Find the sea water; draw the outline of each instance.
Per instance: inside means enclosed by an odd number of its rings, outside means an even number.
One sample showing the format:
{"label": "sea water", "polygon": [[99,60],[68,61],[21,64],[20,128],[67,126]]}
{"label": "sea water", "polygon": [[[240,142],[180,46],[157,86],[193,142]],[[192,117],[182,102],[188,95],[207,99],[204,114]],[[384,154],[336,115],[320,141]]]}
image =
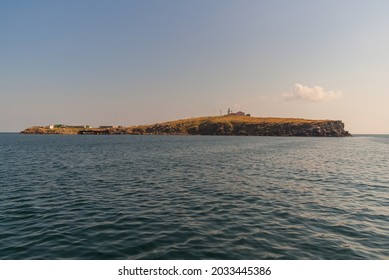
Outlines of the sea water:
{"label": "sea water", "polygon": [[0,259],[385,259],[389,258],[389,137],[370,135],[342,138],[183,136],[137,136],[25,135],[2,133],[0,137]]}

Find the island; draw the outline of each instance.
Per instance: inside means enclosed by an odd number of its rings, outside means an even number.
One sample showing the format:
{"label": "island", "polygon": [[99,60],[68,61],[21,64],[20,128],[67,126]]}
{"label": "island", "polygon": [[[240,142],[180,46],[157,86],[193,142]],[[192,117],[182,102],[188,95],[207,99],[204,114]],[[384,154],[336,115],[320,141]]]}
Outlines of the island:
{"label": "island", "polygon": [[79,126],[61,125],[35,126],[21,131],[22,134],[69,134],[92,135],[116,135],[120,134],[139,135],[208,135],[245,136],[305,136],[328,137],[341,137],[352,136],[349,132],[344,129],[344,123],[339,120],[312,120],[297,118],[254,117],[247,115],[242,115],[231,114],[223,116],[215,116],[191,118],[153,124],[149,125],[125,126],[102,126],[95,128],[85,125]]}

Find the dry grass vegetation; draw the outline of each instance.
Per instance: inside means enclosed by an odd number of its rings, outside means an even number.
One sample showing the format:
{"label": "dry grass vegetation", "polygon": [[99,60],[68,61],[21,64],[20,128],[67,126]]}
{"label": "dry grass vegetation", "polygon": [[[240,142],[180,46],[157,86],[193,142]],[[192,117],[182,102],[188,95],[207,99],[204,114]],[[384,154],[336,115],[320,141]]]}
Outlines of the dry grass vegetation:
{"label": "dry grass vegetation", "polygon": [[[187,126],[196,126],[202,123],[229,123],[233,124],[237,123],[252,124],[263,124],[265,123],[270,124],[293,123],[297,124],[298,123],[318,123],[330,121],[331,120],[311,120],[299,118],[285,118],[263,117],[239,116],[231,115],[226,116],[222,116],[200,117],[194,118],[184,119],[156,124],[156,125],[180,126],[184,125]],[[145,128],[151,125],[143,125],[141,126],[135,126]]]}
{"label": "dry grass vegetation", "polygon": [[52,129],[48,127],[34,127],[24,130],[23,133],[48,134],[76,134],[80,131],[86,131],[105,132],[112,134],[191,134],[195,134],[202,130],[210,130],[206,133],[212,134],[216,133],[220,127],[224,129],[222,130],[232,131],[234,127],[240,127],[247,124],[254,125],[262,124],[266,127],[287,124],[297,125],[310,124],[319,124],[330,120],[312,120],[297,118],[278,118],[266,117],[266,118],[246,116],[226,115],[228,116],[218,116],[202,117],[183,119],[172,121],[148,125],[142,125],[126,127],[119,127],[106,129],[98,128],[85,129],[83,128],[61,127],[56,127]]}
{"label": "dry grass vegetation", "polygon": [[[240,127],[243,125],[261,125],[268,126],[288,124],[296,125],[311,124],[319,124],[324,122],[328,122],[328,120],[310,120],[298,118],[278,118],[266,117],[266,118],[246,116],[226,115],[224,116],[218,116],[200,117],[184,119],[148,125],[141,125],[124,128],[126,132],[131,134],[135,133],[146,134],[153,133],[162,134],[166,133],[169,134],[211,134],[219,133],[217,128],[222,128],[225,130],[232,131],[234,127]],[[204,129],[208,131],[204,132]]]}

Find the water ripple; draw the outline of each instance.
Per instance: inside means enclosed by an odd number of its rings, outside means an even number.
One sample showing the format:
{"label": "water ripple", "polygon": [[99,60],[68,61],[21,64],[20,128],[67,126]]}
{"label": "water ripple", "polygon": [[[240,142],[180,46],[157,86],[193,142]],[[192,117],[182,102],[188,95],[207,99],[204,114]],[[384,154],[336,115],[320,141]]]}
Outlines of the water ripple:
{"label": "water ripple", "polygon": [[0,259],[385,259],[389,258],[389,151],[387,147],[389,137],[357,137],[341,139],[317,138],[230,137],[142,136],[80,136],[0,134]]}

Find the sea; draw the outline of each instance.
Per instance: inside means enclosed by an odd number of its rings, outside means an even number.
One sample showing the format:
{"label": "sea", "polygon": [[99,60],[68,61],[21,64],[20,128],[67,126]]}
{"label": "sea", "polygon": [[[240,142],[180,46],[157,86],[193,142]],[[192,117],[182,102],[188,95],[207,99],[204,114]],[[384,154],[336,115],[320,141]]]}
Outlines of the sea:
{"label": "sea", "polygon": [[23,135],[15,133],[0,133],[0,259],[122,259],[222,259],[310,259],[389,259],[389,135],[358,135],[342,138],[269,137],[239,136],[65,135]]}

